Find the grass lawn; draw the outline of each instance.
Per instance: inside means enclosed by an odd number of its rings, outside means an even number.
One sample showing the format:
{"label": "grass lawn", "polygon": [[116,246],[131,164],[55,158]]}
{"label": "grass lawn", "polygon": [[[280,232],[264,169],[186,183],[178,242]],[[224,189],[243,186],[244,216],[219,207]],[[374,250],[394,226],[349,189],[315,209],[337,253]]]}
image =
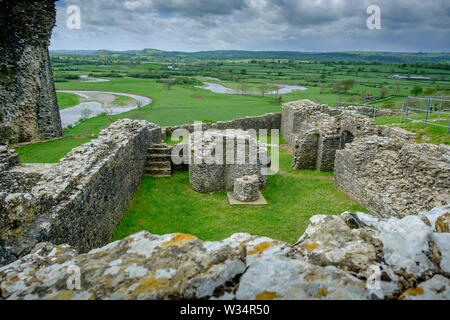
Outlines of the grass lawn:
{"label": "grass lawn", "polygon": [[60,109],[64,109],[72,107],[78,105],[80,102],[79,96],[75,94],[68,93],[62,92],[57,92],[57,97],[59,108]]}
{"label": "grass lawn", "polygon": [[115,96],[115,100],[113,101],[113,105],[118,106],[127,106],[131,101],[135,101],[136,100],[132,98],[127,96],[117,95],[113,95]]}
{"label": "grass lawn", "polygon": [[262,193],[270,205],[261,207],[243,206],[229,206],[225,191],[212,194],[198,194],[189,187],[189,172],[176,172],[171,178],[156,178],[145,176],[142,183],[130,204],[127,212],[115,231],[111,241],[117,240],[142,230],[146,230],[154,234],[163,234],[179,232],[192,234],[203,240],[220,240],[238,232],[246,232],[251,234],[270,237],[291,243],[295,243],[304,232],[311,216],[318,214],[339,214],[345,211],[367,211],[336,188],[333,183],[333,172],[326,173],[309,170],[292,171],[291,166],[292,154],[284,148],[280,150],[280,173],[269,177],[267,190]]}
{"label": "grass lawn", "polygon": [[[426,117],[422,114],[418,114],[414,115],[410,115],[408,122],[406,125],[404,123],[400,124],[400,116],[382,117],[376,118],[376,125],[393,125],[404,129],[417,134],[417,139],[415,140],[419,143],[424,143],[443,144],[450,145],[450,134],[447,133],[448,120],[433,122],[429,122],[426,129],[423,122],[415,122],[409,121],[415,119],[422,120]],[[432,113],[429,118],[432,119],[436,119],[439,115],[435,113]],[[421,138],[424,136],[431,138],[431,141],[426,141]],[[434,124],[439,124],[440,126],[432,125]]]}
{"label": "grass lawn", "polygon": [[[207,82],[219,84],[230,89],[239,90],[240,90],[241,84],[238,82],[215,80],[202,77],[197,77],[198,80],[203,82]],[[261,87],[261,83],[250,83],[246,82],[247,87],[246,90],[248,92],[256,92],[260,95]],[[264,82],[265,88],[264,86],[264,91],[267,92],[273,91],[280,87],[273,85],[265,83]]]}
{"label": "grass lawn", "polygon": [[16,148],[15,150],[19,153],[20,157],[22,163],[57,163],[70,151],[74,148],[85,143],[89,142],[92,138],[65,138],[52,141],[41,143],[34,144]]}
{"label": "grass lawn", "polygon": [[[178,125],[188,123],[193,123],[197,120],[204,119],[210,119],[216,121],[224,121],[254,115],[261,115],[271,112],[281,112],[281,105],[272,97],[250,96],[216,94],[204,89],[187,86],[175,85],[169,90],[162,84],[150,79],[111,79],[111,82],[95,83],[83,83],[79,81],[72,81],[64,83],[56,83],[58,89],[98,90],[139,94],[151,97],[154,102],[150,105],[118,115],[112,117],[113,121],[124,118],[146,120],[162,126]],[[102,129],[112,124],[108,116],[99,116],[85,121],[71,129],[65,131],[65,135],[74,136],[97,134]]]}

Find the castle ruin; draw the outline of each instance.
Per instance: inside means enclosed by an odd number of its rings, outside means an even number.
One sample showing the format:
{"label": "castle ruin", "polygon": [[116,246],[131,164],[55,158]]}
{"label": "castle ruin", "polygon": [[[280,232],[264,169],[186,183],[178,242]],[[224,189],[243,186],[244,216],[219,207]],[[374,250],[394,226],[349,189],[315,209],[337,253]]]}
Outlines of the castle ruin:
{"label": "castle ruin", "polygon": [[34,1],[22,0],[11,1],[7,0],[1,0],[0,21],[0,144],[34,141],[62,137],[62,128],[48,50],[52,31],[55,24],[55,0]]}

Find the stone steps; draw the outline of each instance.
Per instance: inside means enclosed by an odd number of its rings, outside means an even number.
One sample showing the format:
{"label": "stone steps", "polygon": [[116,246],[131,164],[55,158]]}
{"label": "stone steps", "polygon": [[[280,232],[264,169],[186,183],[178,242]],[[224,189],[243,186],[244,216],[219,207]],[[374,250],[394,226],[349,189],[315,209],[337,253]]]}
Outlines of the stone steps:
{"label": "stone steps", "polygon": [[145,169],[145,173],[154,177],[169,177],[173,174],[172,173],[171,169],[163,168],[146,167]]}
{"label": "stone steps", "polygon": [[171,159],[171,155],[167,154],[148,154],[147,157],[147,162],[155,162],[170,161]]}
{"label": "stone steps", "polygon": [[151,147],[153,148],[149,148],[149,154],[157,154],[166,155],[170,155],[171,151],[171,149],[167,147],[166,148],[160,147]]}
{"label": "stone steps", "polygon": [[162,144],[156,144],[149,148],[147,156],[146,161],[145,173],[155,177],[170,177],[172,174],[172,170],[170,149],[168,145]]}

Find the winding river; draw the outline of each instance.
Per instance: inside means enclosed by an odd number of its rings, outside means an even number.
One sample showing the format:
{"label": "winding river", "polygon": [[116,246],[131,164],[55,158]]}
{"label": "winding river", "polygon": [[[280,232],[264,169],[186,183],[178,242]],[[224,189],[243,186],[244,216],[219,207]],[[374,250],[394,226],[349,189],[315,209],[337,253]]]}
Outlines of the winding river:
{"label": "winding river", "polygon": [[[204,86],[196,86],[196,87],[208,90],[215,93],[234,94],[240,94],[240,90],[232,89],[228,88],[220,84],[209,82],[203,82]],[[303,91],[308,89],[301,86],[281,84],[271,84],[279,87],[279,89],[266,92],[264,94],[285,94],[290,93],[294,91]],[[260,92],[254,92],[250,91],[249,94],[260,94]],[[214,80],[216,78],[210,78]]]}
{"label": "winding river", "polygon": [[[102,91],[87,91],[57,90],[57,92],[61,92],[75,94],[87,100],[96,100],[94,101],[87,101],[70,108],[60,110],[61,121],[63,129],[68,127],[68,126],[77,124],[80,120],[85,119],[92,118],[105,113],[107,114],[114,115],[126,112],[138,108],[138,104],[142,107],[151,103],[152,99],[143,96],[131,94]],[[119,107],[108,104],[116,98],[113,96],[127,96],[135,100],[129,106],[123,107]]]}

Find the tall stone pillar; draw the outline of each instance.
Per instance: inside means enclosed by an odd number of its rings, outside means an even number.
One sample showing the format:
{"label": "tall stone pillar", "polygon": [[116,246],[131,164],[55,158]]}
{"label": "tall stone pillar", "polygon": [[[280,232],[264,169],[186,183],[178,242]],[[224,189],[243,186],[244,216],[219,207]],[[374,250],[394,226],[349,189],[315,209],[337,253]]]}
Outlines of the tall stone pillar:
{"label": "tall stone pillar", "polygon": [[51,33],[55,23],[56,17],[55,0],[0,0],[0,144],[33,141],[63,136],[48,48],[50,44]]}

